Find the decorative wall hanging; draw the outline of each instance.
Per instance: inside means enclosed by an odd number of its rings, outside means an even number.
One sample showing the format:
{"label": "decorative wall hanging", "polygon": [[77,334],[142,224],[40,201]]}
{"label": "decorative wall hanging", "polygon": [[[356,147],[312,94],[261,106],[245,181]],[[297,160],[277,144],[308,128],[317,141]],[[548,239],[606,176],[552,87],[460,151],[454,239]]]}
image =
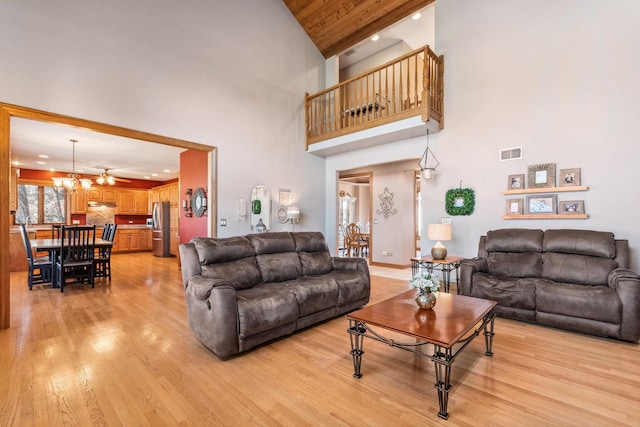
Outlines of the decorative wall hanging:
{"label": "decorative wall hanging", "polygon": [[448,214],[454,216],[467,216],[473,213],[475,206],[475,196],[474,191],[470,188],[459,188],[457,189],[451,189],[447,191],[445,201],[445,209]]}
{"label": "decorative wall hanging", "polygon": [[206,213],[207,209],[207,197],[204,188],[200,187],[194,190],[191,198],[191,207],[193,214],[197,217],[202,217]]}
{"label": "decorative wall hanging", "polygon": [[527,188],[540,188],[555,187],[556,183],[556,163],[547,163],[545,164],[532,165],[528,166],[528,173]]}
{"label": "decorative wall hanging", "polygon": [[397,209],[393,208],[394,203],[393,201],[394,193],[390,192],[386,186],[384,192],[378,196],[380,200],[380,209],[376,209],[376,213],[383,215],[386,221],[391,215],[397,214]]}

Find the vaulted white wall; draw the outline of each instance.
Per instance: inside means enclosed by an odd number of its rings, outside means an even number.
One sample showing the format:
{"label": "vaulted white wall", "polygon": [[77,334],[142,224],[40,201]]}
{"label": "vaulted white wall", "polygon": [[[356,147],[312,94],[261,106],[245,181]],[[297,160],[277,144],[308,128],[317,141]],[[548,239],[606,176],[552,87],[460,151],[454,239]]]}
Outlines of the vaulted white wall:
{"label": "vaulted white wall", "polygon": [[[324,83],[324,60],[281,0],[187,1],[152,0],[93,2],[66,0],[55,2],[37,0],[26,2],[2,2],[0,16],[0,101],[136,129],[218,147],[218,218],[226,218],[228,227],[218,227],[218,236],[250,233],[249,222],[238,222],[238,197],[249,199],[253,187],[258,184],[268,185],[273,195],[275,212],[279,187],[290,189],[295,203],[301,208],[303,219],[295,230],[318,230],[324,227],[324,159],[304,152],[304,94],[318,92]],[[290,230],[292,226],[274,222],[274,229]]]}
{"label": "vaulted white wall", "polygon": [[[618,1],[615,8],[600,0],[575,0],[539,3],[508,0],[480,1],[449,0],[436,2],[436,53],[445,55],[445,129],[431,137],[431,147],[441,164],[436,179],[423,186],[422,225],[438,221],[446,215],[444,203],[446,190],[460,186],[474,188],[476,195],[476,209],[472,216],[453,217],[453,240],[446,244],[451,255],[476,256],[479,236],[494,228],[572,228],[611,231],[619,238],[630,240],[633,269],[640,270],[640,229],[637,225],[640,200],[636,186],[640,179],[637,115],[640,110],[640,85],[637,78],[640,60],[634,49],[634,41],[640,39],[640,3],[629,0]],[[556,162],[557,168],[581,168],[583,184],[590,188],[587,192],[560,194],[558,200],[584,200],[589,220],[502,220],[507,197],[501,193],[507,188],[507,175],[527,172],[527,165]],[[335,225],[335,171],[417,157],[424,151],[424,137],[329,157],[326,166],[327,237],[333,232]],[[524,160],[499,162],[499,148],[523,147]],[[422,247],[434,245],[423,237]]]}

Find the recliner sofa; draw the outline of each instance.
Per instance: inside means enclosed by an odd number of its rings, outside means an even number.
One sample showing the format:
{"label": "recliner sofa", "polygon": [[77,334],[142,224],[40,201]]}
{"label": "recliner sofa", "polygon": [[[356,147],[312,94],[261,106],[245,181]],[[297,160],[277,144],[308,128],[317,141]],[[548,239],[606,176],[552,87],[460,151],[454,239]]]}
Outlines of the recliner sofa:
{"label": "recliner sofa", "polygon": [[501,316],[602,336],[634,342],[640,340],[640,276],[629,269],[629,241],[615,239],[613,233],[585,230],[559,230],[501,229],[490,231],[480,238],[478,257],[461,261],[459,294],[489,299],[497,301],[496,313]]}
{"label": "recliner sofa", "polygon": [[248,350],[258,345],[301,329],[359,308],[370,300],[370,279],[368,267],[364,259],[331,257],[324,236],[319,232],[270,232],[225,238],[195,237],[190,243],[179,245],[189,324],[196,337],[219,357],[223,359]]}

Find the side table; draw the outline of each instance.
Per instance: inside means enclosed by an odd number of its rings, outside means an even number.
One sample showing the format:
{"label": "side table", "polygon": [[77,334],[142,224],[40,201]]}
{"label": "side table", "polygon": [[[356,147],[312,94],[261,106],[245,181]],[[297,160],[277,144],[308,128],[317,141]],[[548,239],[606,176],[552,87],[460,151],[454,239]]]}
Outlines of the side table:
{"label": "side table", "polygon": [[451,271],[455,271],[456,281],[456,289],[458,292],[459,276],[458,272],[462,258],[463,257],[449,256],[442,260],[435,259],[431,256],[423,256],[423,257],[411,259],[412,275],[417,274],[421,268],[426,268],[429,273],[433,273],[434,269],[442,272],[445,292],[449,293],[450,285],[450,275]]}

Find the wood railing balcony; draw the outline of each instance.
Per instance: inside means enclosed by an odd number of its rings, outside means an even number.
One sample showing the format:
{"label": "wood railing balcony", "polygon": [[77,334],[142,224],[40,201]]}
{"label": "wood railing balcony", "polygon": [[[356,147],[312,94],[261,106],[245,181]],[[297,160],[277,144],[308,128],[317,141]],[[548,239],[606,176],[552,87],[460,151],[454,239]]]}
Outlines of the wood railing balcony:
{"label": "wood railing balcony", "polygon": [[306,117],[307,149],[312,144],[329,139],[411,117],[420,115],[423,121],[435,120],[443,129],[443,84],[444,58],[435,54],[429,47],[429,45],[402,56],[370,71],[366,72],[323,91],[306,97]]}

